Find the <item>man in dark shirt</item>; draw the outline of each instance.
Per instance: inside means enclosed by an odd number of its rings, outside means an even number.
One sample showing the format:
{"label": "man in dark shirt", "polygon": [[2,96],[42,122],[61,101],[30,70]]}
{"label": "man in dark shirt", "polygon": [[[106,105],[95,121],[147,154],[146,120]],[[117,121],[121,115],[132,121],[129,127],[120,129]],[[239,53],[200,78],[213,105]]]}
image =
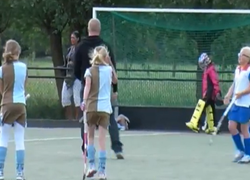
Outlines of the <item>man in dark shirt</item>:
{"label": "man in dark shirt", "polygon": [[[116,68],[116,64],[114,59],[114,55],[109,45],[100,38],[101,25],[99,20],[97,19],[91,19],[88,24],[88,37],[85,38],[80,42],[75,51],[75,54],[74,61],[75,59],[74,68],[75,77],[80,80],[82,81],[83,87],[84,85],[84,79],[83,77],[86,70],[86,69],[90,67],[90,59],[89,54],[94,48],[98,46],[103,45],[107,46],[111,60],[115,68]],[[123,145],[120,141],[118,128],[114,116],[114,112],[111,116],[110,121],[109,131],[111,139],[111,147],[114,151],[118,159],[124,159],[123,155],[122,154],[122,147]],[[112,97],[118,98],[117,97],[117,84],[112,84],[113,88],[113,93]],[[81,130],[81,136],[83,140],[84,136],[83,138],[84,131],[84,123],[82,123]],[[84,144],[83,142],[82,149],[84,152]],[[81,95],[82,97],[82,92]]]}

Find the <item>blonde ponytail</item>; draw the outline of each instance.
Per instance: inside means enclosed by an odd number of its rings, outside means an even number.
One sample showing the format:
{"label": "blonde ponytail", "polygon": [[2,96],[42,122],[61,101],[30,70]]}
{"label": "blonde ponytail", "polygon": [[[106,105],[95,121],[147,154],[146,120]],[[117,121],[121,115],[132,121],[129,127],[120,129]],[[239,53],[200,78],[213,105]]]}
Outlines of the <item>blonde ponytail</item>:
{"label": "blonde ponytail", "polygon": [[4,61],[8,63],[14,60],[14,57],[11,52],[4,52],[3,55]]}
{"label": "blonde ponytail", "polygon": [[108,65],[108,62],[107,64],[106,59],[109,54],[106,47],[104,46],[99,46],[95,48],[90,54],[91,61],[90,62],[91,65]]}

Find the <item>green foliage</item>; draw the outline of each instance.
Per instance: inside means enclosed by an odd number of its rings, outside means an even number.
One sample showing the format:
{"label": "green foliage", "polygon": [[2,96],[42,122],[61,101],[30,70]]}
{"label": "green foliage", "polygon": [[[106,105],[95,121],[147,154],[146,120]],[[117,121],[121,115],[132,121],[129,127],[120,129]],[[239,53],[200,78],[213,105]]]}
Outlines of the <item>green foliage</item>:
{"label": "green foliage", "polygon": [[11,23],[11,22],[13,15],[13,8],[11,6],[11,2],[13,1],[9,0],[3,0],[5,1],[0,1],[0,33],[2,33],[7,27],[8,29],[8,27]]}
{"label": "green foliage", "polygon": [[68,22],[68,18],[66,13],[65,12],[64,1],[50,0],[51,1],[41,0],[28,0],[30,1],[22,0],[15,0],[13,4],[13,7],[17,10],[18,8],[18,13],[20,14],[21,18],[20,22],[22,22],[26,28],[35,26],[41,28],[47,32],[48,33],[57,33],[57,31],[62,31],[67,23]]}

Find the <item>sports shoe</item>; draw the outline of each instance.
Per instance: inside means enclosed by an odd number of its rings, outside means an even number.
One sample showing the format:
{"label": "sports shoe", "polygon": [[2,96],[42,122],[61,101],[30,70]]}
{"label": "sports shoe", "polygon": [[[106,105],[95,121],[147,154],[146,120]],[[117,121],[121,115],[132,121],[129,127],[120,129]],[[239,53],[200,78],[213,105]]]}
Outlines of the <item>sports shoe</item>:
{"label": "sports shoe", "polygon": [[124,159],[124,157],[122,153],[120,152],[118,153],[116,153],[117,160],[118,159]]}
{"label": "sports shoe", "polygon": [[88,171],[86,176],[89,178],[94,177],[94,176],[97,172],[96,167],[95,169],[95,164],[90,164],[89,167]]}
{"label": "sports shoe", "polygon": [[4,174],[2,170],[0,172],[0,180],[4,180]]}
{"label": "sports shoe", "polygon": [[205,130],[205,133],[209,134],[216,135],[217,129],[216,127],[212,127],[214,128],[209,128]]}
{"label": "sports shoe", "polygon": [[249,155],[245,155],[237,162],[241,164],[246,164],[250,163],[250,156]]}
{"label": "sports shoe", "polygon": [[235,153],[235,156],[233,162],[239,162],[244,156],[244,152],[238,151]]}
{"label": "sports shoe", "polygon": [[103,172],[99,172],[98,175],[98,179],[101,180],[106,180],[107,178],[105,173]]}
{"label": "sports shoe", "polygon": [[16,176],[16,180],[25,180],[24,175],[24,173],[22,172],[18,172]]}
{"label": "sports shoe", "polygon": [[195,126],[192,122],[187,122],[186,125],[188,128],[197,133],[199,132],[199,128]]}

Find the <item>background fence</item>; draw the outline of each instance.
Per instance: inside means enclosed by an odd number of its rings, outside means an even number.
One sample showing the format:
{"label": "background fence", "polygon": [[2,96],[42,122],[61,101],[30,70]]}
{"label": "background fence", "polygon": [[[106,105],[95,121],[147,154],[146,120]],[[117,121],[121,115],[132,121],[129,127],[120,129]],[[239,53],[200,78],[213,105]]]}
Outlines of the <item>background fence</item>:
{"label": "background fence", "polygon": [[[195,70],[196,66],[176,66],[176,70],[172,70],[171,64],[167,66],[152,64],[148,66],[141,64],[134,64],[125,70],[124,64],[119,62],[117,65],[118,66],[119,86],[119,102],[120,106],[129,106],[178,107],[193,107],[197,102],[197,89],[200,89],[201,80],[196,78],[201,71]],[[32,63],[33,67],[29,66],[29,78],[27,91],[32,95],[27,104],[29,118],[42,119],[40,118],[53,119],[63,119],[63,112],[57,90],[54,72],[51,61],[47,61],[37,61]],[[225,94],[231,83],[233,78],[233,71],[219,71],[219,75],[220,79],[222,92]],[[55,77],[63,81],[64,77]],[[184,68],[189,70],[183,70]]]}

